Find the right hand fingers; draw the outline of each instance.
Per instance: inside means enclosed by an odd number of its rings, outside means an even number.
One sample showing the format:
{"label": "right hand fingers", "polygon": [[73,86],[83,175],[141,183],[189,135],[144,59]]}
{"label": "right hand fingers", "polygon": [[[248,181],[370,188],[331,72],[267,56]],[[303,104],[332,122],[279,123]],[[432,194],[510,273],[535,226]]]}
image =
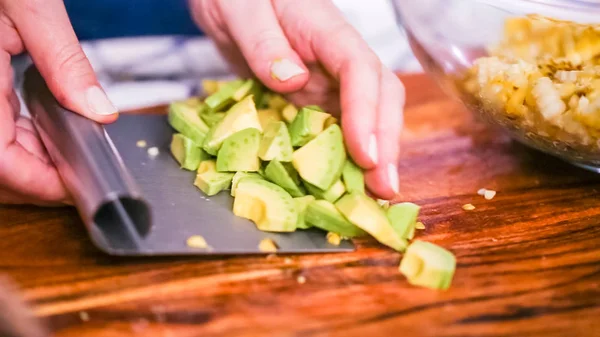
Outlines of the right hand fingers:
{"label": "right hand fingers", "polygon": [[18,32],[34,63],[41,73],[50,89],[60,104],[71,110],[101,123],[111,123],[118,117],[117,110],[110,101],[101,87],[90,64],[79,43],[70,23],[64,4],[61,0],[0,0],[8,17]]}

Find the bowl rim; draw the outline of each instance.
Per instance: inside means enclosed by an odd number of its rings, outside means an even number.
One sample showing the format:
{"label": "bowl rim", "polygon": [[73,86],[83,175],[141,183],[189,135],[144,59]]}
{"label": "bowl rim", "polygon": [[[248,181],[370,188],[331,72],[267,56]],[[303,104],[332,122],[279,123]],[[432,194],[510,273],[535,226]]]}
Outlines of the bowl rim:
{"label": "bowl rim", "polygon": [[585,24],[600,24],[600,2],[589,0],[472,0],[472,1],[488,5],[503,11],[532,14],[539,14],[556,19],[575,22]]}

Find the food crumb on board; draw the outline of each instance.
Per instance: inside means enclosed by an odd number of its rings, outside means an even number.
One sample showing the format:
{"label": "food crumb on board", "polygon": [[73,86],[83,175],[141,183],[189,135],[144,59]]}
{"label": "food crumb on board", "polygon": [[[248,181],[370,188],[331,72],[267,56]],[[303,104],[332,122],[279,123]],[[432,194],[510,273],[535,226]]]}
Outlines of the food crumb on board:
{"label": "food crumb on board", "polygon": [[421,230],[422,230],[426,228],[423,222],[418,222],[415,224],[415,228]]}
{"label": "food crumb on board", "polygon": [[301,275],[296,278],[298,279],[296,279],[299,284],[302,284],[306,283],[306,277],[305,277]]}
{"label": "food crumb on board", "polygon": [[139,140],[136,142],[136,146],[140,148],[145,148],[147,146],[147,142],[144,140]]}
{"label": "food crumb on board", "polygon": [[209,247],[204,237],[200,235],[193,235],[188,238],[186,242],[187,246],[193,248],[207,249]]}
{"label": "food crumb on board", "polygon": [[482,188],[478,190],[477,193],[478,195],[483,196],[484,196],[484,195],[486,191],[486,189],[484,188]]}
{"label": "food crumb on board", "polygon": [[288,257],[284,259],[284,263],[287,264],[292,264],[293,260],[290,258]]}
{"label": "food crumb on board", "polygon": [[152,147],[148,149],[147,152],[149,156],[154,157],[158,156],[159,152],[159,149],[156,147]]}
{"label": "food crumb on board", "polygon": [[258,246],[259,250],[263,252],[275,252],[278,250],[278,246],[277,245],[273,240],[269,238],[266,238],[261,240]]}
{"label": "food crumb on board", "polygon": [[471,211],[475,209],[476,207],[473,205],[469,203],[462,206],[463,211],[464,210],[467,211]]}
{"label": "food crumb on board", "polygon": [[80,319],[84,322],[86,322],[90,320],[90,318],[89,314],[85,311],[80,311],[79,314]]}
{"label": "food crumb on board", "polygon": [[338,246],[340,245],[342,239],[340,235],[332,232],[328,232],[326,236],[328,242],[333,245]]}
{"label": "food crumb on board", "polygon": [[273,260],[277,258],[277,255],[275,254],[268,254],[266,257],[267,260]]}
{"label": "food crumb on board", "polygon": [[478,190],[477,194],[484,197],[486,200],[490,200],[494,198],[497,192],[494,190],[489,190],[485,188],[483,188]]}

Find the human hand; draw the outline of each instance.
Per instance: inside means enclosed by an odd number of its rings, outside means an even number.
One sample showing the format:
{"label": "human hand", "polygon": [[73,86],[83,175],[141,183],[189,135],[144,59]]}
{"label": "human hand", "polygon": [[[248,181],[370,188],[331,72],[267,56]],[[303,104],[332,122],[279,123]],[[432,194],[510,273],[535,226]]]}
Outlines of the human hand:
{"label": "human hand", "polygon": [[[316,104],[323,106],[327,111],[342,111],[341,121],[347,147],[354,161],[366,170],[366,181],[370,190],[380,198],[391,199],[399,192],[397,166],[404,99],[404,89],[398,78],[384,66],[362,38],[346,21],[330,0],[189,0],[195,20],[213,40],[234,71],[241,76],[249,76],[253,74],[270,89],[286,94],[287,98],[299,105]],[[284,69],[274,70],[273,65]]]}
{"label": "human hand", "polygon": [[56,205],[70,202],[70,198],[55,168],[52,164],[30,120],[19,115],[19,102],[13,88],[13,73],[10,62],[11,57],[27,50],[54,95],[63,106],[101,123],[113,122],[118,116],[116,108],[112,105],[101,88],[92,69],[79,44],[68,18],[63,2],[59,0],[0,0],[0,203],[9,203],[13,204],[30,203],[41,205]]}

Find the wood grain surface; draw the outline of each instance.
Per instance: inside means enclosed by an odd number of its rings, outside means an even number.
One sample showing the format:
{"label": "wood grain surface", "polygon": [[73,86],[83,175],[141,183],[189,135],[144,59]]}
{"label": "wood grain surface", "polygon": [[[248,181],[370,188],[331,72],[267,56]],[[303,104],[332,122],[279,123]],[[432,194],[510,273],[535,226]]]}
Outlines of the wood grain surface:
{"label": "wood grain surface", "polygon": [[[402,160],[400,164],[402,193],[399,199],[417,202],[423,206],[422,219],[427,228],[417,233],[418,238],[442,245],[457,254],[458,265],[453,285],[446,293],[411,287],[397,271],[400,255],[368,239],[359,241],[356,253],[267,257],[261,256],[214,258],[121,258],[106,256],[93,247],[75,211],[68,208],[43,209],[34,207],[0,206],[0,271],[14,279],[37,314],[59,337],[112,336],[366,336],[600,336],[600,177],[515,144],[502,133],[478,123],[461,105],[447,98],[433,82],[421,75],[403,76],[408,92]],[[487,201],[476,193],[481,187],[499,191],[495,198]],[[460,206],[470,202],[477,208],[467,213]],[[307,281],[302,284],[297,281],[300,275]]]}

